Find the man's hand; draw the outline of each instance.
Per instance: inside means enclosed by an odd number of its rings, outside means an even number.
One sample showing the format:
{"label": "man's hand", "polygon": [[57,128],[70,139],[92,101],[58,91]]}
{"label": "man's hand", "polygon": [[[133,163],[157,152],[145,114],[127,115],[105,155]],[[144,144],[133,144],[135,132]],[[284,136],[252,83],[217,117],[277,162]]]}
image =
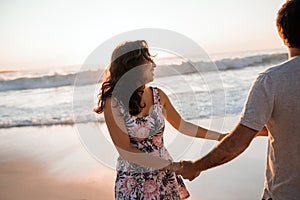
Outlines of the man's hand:
{"label": "man's hand", "polygon": [[197,169],[194,161],[181,161],[183,166],[180,172],[180,173],[184,179],[189,179],[187,180],[191,181],[200,175],[200,174],[202,172]]}

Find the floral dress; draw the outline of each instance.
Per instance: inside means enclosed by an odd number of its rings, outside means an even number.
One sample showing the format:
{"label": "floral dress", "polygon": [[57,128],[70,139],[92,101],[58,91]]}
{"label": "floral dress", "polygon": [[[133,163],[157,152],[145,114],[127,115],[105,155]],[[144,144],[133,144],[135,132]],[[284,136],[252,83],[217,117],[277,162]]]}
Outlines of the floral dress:
{"label": "floral dress", "polygon": [[[125,200],[174,200],[185,199],[189,197],[189,193],[187,190],[181,177],[174,173],[168,174],[165,171],[143,166],[130,162],[119,157],[117,161],[117,175],[115,185],[115,198]],[[153,92],[153,97],[154,103],[152,113],[145,117],[139,117],[131,116],[128,111],[123,105],[122,102],[118,101],[118,105],[121,113],[124,119],[131,144],[138,149],[149,154],[163,158],[167,160],[172,159],[163,142],[163,133],[165,125],[164,117],[162,111],[159,94],[157,88],[151,88]]]}

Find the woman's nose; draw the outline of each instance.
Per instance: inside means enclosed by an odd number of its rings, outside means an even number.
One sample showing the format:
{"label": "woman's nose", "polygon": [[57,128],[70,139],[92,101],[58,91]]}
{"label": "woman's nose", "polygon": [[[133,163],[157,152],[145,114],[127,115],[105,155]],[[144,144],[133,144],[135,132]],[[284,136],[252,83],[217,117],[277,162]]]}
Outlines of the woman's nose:
{"label": "woman's nose", "polygon": [[154,68],[156,67],[156,63],[154,62],[152,62],[153,69]]}

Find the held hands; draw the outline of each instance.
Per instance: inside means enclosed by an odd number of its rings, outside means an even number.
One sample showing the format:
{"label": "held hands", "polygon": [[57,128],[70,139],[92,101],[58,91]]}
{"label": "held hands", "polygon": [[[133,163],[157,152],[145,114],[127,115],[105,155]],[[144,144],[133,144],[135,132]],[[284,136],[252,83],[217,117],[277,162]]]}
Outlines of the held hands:
{"label": "held hands", "polygon": [[182,175],[182,177],[191,181],[197,177],[199,176],[201,171],[197,169],[197,168],[194,161],[182,161],[178,162],[172,162],[168,167],[167,171],[170,171],[174,172],[179,175]]}
{"label": "held hands", "polygon": [[175,172],[176,174],[180,174],[182,172],[183,168],[183,163],[182,161],[178,162],[174,162],[170,160],[169,159],[170,164],[166,167],[165,168],[166,173],[171,174],[169,173]]}

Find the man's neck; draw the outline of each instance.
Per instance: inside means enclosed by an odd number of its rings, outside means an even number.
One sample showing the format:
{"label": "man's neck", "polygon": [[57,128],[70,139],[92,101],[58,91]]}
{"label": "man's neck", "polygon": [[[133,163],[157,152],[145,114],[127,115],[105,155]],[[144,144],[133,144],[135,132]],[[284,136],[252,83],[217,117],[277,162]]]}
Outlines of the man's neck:
{"label": "man's neck", "polygon": [[288,47],[289,53],[289,58],[291,58],[295,56],[300,56],[300,48],[298,48],[290,47],[289,49]]}

